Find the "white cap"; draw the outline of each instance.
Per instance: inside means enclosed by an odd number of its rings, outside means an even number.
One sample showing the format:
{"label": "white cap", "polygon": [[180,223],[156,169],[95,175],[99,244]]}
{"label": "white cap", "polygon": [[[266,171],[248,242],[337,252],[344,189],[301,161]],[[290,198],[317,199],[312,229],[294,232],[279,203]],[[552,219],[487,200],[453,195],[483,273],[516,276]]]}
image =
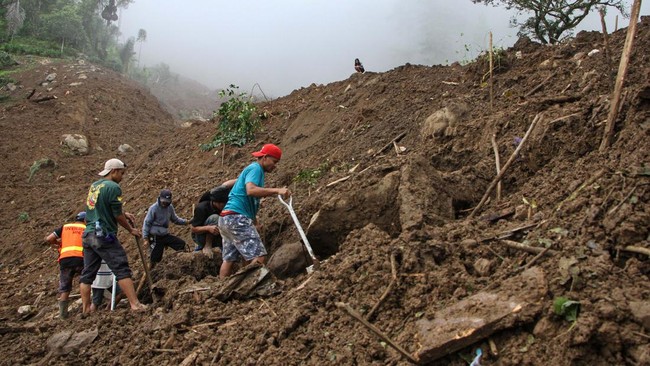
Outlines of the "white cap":
{"label": "white cap", "polygon": [[124,164],[121,160],[114,158],[107,161],[106,162],[104,166],[104,170],[100,171],[98,175],[102,176],[106,176],[107,175],[114,169],[124,169],[127,167],[125,163]]}

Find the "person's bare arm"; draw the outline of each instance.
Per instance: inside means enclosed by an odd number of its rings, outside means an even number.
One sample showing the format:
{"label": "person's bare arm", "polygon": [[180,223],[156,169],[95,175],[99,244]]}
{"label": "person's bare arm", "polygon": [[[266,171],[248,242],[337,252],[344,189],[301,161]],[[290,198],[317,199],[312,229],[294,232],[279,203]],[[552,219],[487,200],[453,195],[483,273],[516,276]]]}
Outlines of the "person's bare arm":
{"label": "person's bare arm", "polygon": [[205,233],[215,235],[219,234],[219,230],[217,226],[215,225],[209,225],[205,226],[192,226],[191,229],[192,233],[196,233],[198,234]]}
{"label": "person's bare arm", "polygon": [[59,238],[58,238],[54,232],[52,233],[51,233],[44,238],[44,241],[52,245],[58,245]]}
{"label": "person's bare arm", "polygon": [[228,180],[222,183],[222,186],[229,187],[227,188],[232,188],[236,182],[238,180],[236,179],[230,179],[232,180]]}
{"label": "person's bare arm", "polygon": [[251,182],[246,184],[246,192],[248,196],[257,197],[259,198],[272,196],[277,195],[281,195],[285,198],[288,198],[291,194],[290,190],[286,187],[280,188],[266,188],[260,187]]}
{"label": "person's bare arm", "polygon": [[123,213],[116,218],[118,223],[124,228],[131,234],[137,237],[142,237],[141,231],[132,226],[129,220],[133,222],[135,221],[135,219],[134,215],[127,213]]}

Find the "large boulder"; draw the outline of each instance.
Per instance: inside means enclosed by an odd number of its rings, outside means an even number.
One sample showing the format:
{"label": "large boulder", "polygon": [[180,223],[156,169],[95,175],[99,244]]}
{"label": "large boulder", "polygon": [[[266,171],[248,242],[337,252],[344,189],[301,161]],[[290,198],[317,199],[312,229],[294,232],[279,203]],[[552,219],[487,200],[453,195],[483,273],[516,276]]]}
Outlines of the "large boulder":
{"label": "large boulder", "polygon": [[85,155],[89,153],[89,144],[86,136],[79,134],[62,134],[62,140],[61,144],[65,146],[71,150],[74,153],[82,155]]}
{"label": "large boulder", "polygon": [[467,113],[469,111],[469,107],[463,103],[458,103],[443,108],[428,116],[424,122],[421,132],[423,136],[431,136],[435,137],[446,136],[452,136],[456,134],[457,125]]}

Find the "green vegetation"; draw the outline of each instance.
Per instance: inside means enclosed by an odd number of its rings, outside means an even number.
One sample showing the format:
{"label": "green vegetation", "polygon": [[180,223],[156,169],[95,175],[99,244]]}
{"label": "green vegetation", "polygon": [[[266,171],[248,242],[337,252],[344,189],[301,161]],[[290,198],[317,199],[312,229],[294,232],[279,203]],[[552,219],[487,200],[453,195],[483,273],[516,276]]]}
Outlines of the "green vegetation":
{"label": "green vegetation", "polygon": [[574,322],[576,321],[579,313],[580,308],[580,304],[578,301],[570,300],[564,297],[559,297],[554,300],[553,305],[554,311],[556,315],[563,316],[567,321]]}
{"label": "green vegetation", "polygon": [[26,212],[21,212],[18,217],[18,221],[22,223],[29,221],[30,218],[28,213]]}
{"label": "green vegetation", "polygon": [[293,179],[294,182],[300,184],[306,184],[310,187],[315,186],[317,182],[329,169],[329,165],[326,161],[317,168],[309,169],[304,169],[299,172]]}
{"label": "green vegetation", "polygon": [[246,93],[237,93],[238,86],[231,84],[227,89],[220,91],[219,95],[223,98],[227,96],[228,100],[222,103],[219,109],[213,116],[218,119],[217,133],[214,136],[211,142],[200,145],[200,149],[204,151],[208,151],[222,145],[227,145],[242,146],[247,143],[254,140],[255,134],[262,128],[260,115],[257,113],[257,109],[252,100]]}
{"label": "green vegetation", "polygon": [[36,173],[43,167],[55,167],[56,163],[52,160],[48,158],[44,158],[34,161],[34,162],[30,168],[30,172],[28,180],[28,182],[31,182],[31,180]]}

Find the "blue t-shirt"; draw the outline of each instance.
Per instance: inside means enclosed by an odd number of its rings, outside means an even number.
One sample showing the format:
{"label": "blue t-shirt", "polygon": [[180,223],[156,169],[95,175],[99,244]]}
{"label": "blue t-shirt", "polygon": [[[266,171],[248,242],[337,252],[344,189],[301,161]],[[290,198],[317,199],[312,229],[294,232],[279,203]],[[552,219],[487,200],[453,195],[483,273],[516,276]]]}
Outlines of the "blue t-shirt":
{"label": "blue t-shirt", "polygon": [[246,184],[250,182],[259,187],[264,187],[264,172],[262,166],[257,162],[253,162],[244,169],[238,178],[231,191],[228,197],[228,201],[223,210],[226,211],[232,211],[244,215],[254,221],[259,207],[260,198],[248,196],[246,192]]}

